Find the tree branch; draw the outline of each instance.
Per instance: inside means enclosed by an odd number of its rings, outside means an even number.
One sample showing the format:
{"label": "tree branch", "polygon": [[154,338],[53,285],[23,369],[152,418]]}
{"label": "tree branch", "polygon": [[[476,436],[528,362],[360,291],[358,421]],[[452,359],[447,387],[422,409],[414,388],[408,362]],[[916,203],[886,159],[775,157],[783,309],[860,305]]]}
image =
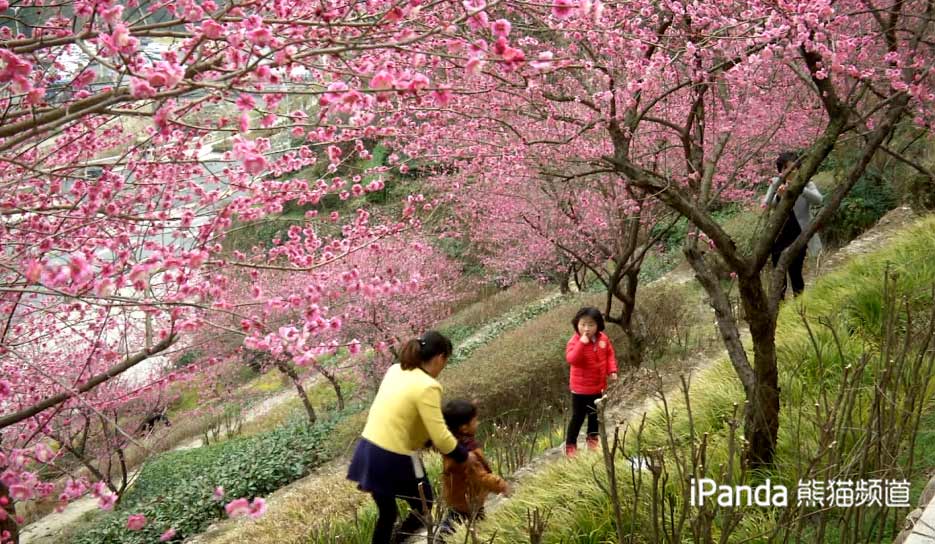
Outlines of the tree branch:
{"label": "tree branch", "polygon": [[127,358],[119,364],[98,375],[92,377],[75,390],[65,392],[48,398],[35,404],[28,408],[0,417],[0,430],[34,416],[71,398],[91,390],[102,383],[119,375],[150,357],[168,348],[176,341],[177,337],[175,333],[170,333],[167,337],[151,348],[139,352]]}

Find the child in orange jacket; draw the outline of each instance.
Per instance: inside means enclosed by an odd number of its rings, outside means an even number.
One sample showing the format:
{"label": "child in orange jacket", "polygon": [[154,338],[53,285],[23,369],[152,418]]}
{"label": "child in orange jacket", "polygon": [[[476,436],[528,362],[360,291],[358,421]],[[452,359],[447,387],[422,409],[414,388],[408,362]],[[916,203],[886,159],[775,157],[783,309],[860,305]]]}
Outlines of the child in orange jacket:
{"label": "child in orange jacket", "polygon": [[484,502],[489,493],[509,493],[509,487],[506,481],[492,472],[475,437],[478,426],[477,406],[465,400],[452,400],[445,404],[442,412],[447,426],[458,442],[476,457],[476,461],[459,464],[445,457],[442,479],[444,499],[449,508],[448,514],[439,527],[439,536],[453,532],[453,523],[466,523],[467,521],[484,518]]}

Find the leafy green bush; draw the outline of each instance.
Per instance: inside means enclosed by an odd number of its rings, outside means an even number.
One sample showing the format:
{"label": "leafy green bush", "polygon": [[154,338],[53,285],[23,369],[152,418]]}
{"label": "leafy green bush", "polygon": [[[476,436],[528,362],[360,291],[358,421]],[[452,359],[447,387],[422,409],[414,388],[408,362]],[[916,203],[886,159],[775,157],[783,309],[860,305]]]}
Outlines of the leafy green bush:
{"label": "leafy green bush", "polygon": [[518,327],[553,308],[564,301],[558,293],[552,295],[512,309],[505,313],[501,317],[485,326],[471,333],[472,338],[459,342],[456,346],[449,363],[453,365],[470,358],[473,352],[478,348],[486,345],[504,333]]}
{"label": "leafy green bush", "polygon": [[459,307],[457,302],[452,309],[452,315],[438,325],[441,330],[448,330],[458,327],[465,327],[473,332],[490,322],[498,319],[515,307],[525,305],[546,296],[547,290],[541,284],[528,282],[515,284],[504,290],[489,283],[478,286],[472,295],[473,299],[468,298],[464,304]]}
{"label": "leafy green bush", "polygon": [[480,258],[477,249],[477,245],[472,242],[468,237],[455,238],[451,237],[445,237],[434,240],[434,246],[444,253],[447,257],[458,260],[461,264],[463,274],[470,277],[478,277],[488,279],[484,277],[486,271]]}
{"label": "leafy green bush", "polygon": [[648,252],[643,261],[640,271],[639,280],[641,285],[657,280],[676,267],[681,260],[681,251],[677,248],[673,247],[672,249],[661,251],[652,250]]}
{"label": "leafy green bush", "polygon": [[459,345],[476,331],[478,327],[473,327],[466,325],[456,325],[448,327],[439,327],[439,330],[448,337],[455,346]]}
{"label": "leafy green bush", "polygon": [[902,181],[902,191],[905,195],[910,205],[915,209],[921,212],[926,212],[935,210],[935,180],[925,175],[917,174],[912,174],[905,177]]}
{"label": "leafy green bush", "polygon": [[[689,224],[686,218],[683,217],[678,219],[671,229],[659,240],[667,252],[680,247],[683,243],[688,232]],[[655,236],[661,232],[668,225],[667,221],[663,223],[656,223],[652,228],[650,232],[650,236]]]}
{"label": "leafy green bush", "polygon": [[873,173],[868,171],[855,185],[842,202],[821,233],[823,242],[832,247],[840,247],[861,234],[876,223],[883,215],[898,205],[898,199],[892,187],[881,178]]}
{"label": "leafy green bush", "polygon": [[192,349],[187,351],[176,360],[175,365],[178,368],[183,368],[195,362],[199,359],[204,355],[202,351],[196,349]]}
{"label": "leafy green bush", "polygon": [[[336,421],[332,419],[309,427],[299,420],[269,432],[251,437],[234,439],[207,447],[166,453],[149,462],[114,512],[102,517],[95,526],[72,542],[76,544],[138,544],[156,542],[161,534],[171,527],[175,529],[178,539],[200,532],[212,521],[223,516],[225,503],[236,498],[262,496],[298,479],[325,461],[332,454],[325,446]],[[149,523],[140,531],[129,531],[126,527],[128,515],[143,513]],[[226,498],[222,501],[214,500],[213,495],[216,486],[223,486]]]}

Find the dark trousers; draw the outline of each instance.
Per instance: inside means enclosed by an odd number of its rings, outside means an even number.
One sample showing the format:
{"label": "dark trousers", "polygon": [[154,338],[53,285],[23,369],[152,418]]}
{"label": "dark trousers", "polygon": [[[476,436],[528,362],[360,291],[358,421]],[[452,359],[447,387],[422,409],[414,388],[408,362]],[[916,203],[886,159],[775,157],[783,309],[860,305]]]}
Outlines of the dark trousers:
{"label": "dark trousers", "polygon": [[576,444],[580,429],[586,417],[587,419],[587,435],[590,437],[596,437],[599,433],[597,409],[594,402],[601,397],[601,394],[583,395],[572,393],[572,415],[568,426],[566,438],[566,444]]}
{"label": "dark trousers", "polygon": [[[378,515],[372,540],[372,544],[394,544],[402,541],[409,536],[416,533],[419,529],[425,526],[424,520],[426,515],[423,506],[422,500],[417,491],[413,496],[402,496],[398,497],[407,502],[410,508],[410,512],[400,525],[394,538],[393,529],[398,516],[396,496],[375,494],[372,495],[378,509]],[[434,498],[432,489],[427,479],[424,479],[423,492],[425,496],[426,506],[431,512]]]}
{"label": "dark trousers", "polygon": [[[802,231],[794,215],[790,214],[784,224],[771,249],[771,254],[773,266],[775,267],[783,251],[792,244]],[[806,256],[806,247],[803,247],[797,254],[793,255],[788,268],[788,275],[791,282],[794,295],[796,296],[804,291],[805,284],[803,274],[803,269]],[[784,299],[787,285],[786,275],[783,275],[782,284],[780,292],[780,300]]]}
{"label": "dark trousers", "polygon": [[439,525],[434,542],[437,544],[444,542],[446,537],[454,533],[454,526],[457,524],[466,525],[473,520],[483,520],[485,517],[485,511],[482,506],[475,515],[469,513],[461,512],[451,509],[448,512],[446,516]]}

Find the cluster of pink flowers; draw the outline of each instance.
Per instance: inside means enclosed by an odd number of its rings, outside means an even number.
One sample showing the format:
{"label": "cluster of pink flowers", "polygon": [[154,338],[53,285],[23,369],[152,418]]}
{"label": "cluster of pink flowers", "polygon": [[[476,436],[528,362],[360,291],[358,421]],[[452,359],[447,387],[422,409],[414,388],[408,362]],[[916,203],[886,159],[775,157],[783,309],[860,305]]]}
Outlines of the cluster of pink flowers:
{"label": "cluster of pink flowers", "polygon": [[160,90],[166,90],[171,89],[178,85],[182,80],[184,76],[184,68],[175,62],[164,61],[160,61],[141,71],[141,77],[131,79],[130,86],[131,94],[136,98],[151,98]]}
{"label": "cluster of pink flowers", "polygon": [[20,93],[29,91],[33,85],[30,77],[33,69],[33,64],[6,49],[0,49],[0,83],[12,82],[14,89]]}
{"label": "cluster of pink flowers", "polygon": [[246,516],[256,519],[260,517],[265,513],[267,508],[266,502],[263,498],[255,497],[252,502],[245,498],[239,498],[232,501],[225,505],[225,510],[230,518]]}
{"label": "cluster of pink flowers", "polygon": [[269,145],[268,140],[261,138],[257,140],[248,140],[240,136],[234,137],[233,156],[234,158],[242,162],[245,171],[251,175],[258,175],[267,169],[267,161],[263,153],[269,149]]}
{"label": "cluster of pink flowers", "polygon": [[92,496],[98,500],[98,506],[104,510],[111,510],[116,503],[118,496],[111,491],[107,487],[105,483],[101,482],[96,482],[92,487]]}

